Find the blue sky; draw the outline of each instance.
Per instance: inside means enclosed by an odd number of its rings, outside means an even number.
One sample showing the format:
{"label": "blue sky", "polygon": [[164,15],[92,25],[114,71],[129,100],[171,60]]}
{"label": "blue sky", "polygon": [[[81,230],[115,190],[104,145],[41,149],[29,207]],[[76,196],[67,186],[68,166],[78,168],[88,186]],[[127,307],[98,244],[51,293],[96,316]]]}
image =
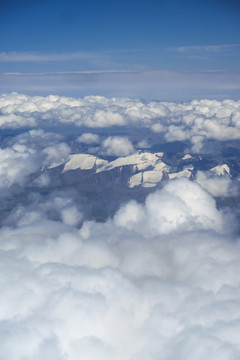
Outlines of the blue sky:
{"label": "blue sky", "polygon": [[240,63],[240,3],[234,0],[170,1],[163,0],[135,1],[81,1],[71,0],[47,1],[9,0],[0,2],[0,92],[17,91],[38,94],[53,92],[67,95],[80,96],[92,94],[169,99],[182,99],[194,97],[239,97]]}

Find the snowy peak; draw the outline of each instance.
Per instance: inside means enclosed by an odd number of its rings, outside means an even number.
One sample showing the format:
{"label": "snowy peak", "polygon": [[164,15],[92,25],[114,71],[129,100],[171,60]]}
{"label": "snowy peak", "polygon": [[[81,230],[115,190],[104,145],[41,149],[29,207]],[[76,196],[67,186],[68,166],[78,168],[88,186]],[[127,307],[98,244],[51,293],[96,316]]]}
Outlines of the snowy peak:
{"label": "snowy peak", "polygon": [[162,160],[163,153],[157,153],[153,154],[149,153],[145,153],[145,156],[138,158],[138,162],[135,167],[135,174],[131,177],[128,183],[130,188],[141,185],[144,187],[154,187],[162,180],[164,173],[169,172],[169,166],[165,164]]}
{"label": "snowy peak", "polygon": [[73,154],[75,155],[70,155],[69,159],[65,165],[63,171],[64,172],[72,170],[80,169],[81,170],[90,170],[96,168],[101,167],[109,163],[105,160],[98,158],[95,156],[88,154]]}
{"label": "snowy peak", "polygon": [[169,173],[168,178],[171,180],[180,178],[184,177],[186,178],[190,178],[192,176],[192,172],[194,168],[192,167],[188,167],[190,168],[185,168],[185,169],[179,172],[175,173]]}
{"label": "snowy peak", "polygon": [[77,169],[85,170],[89,170],[94,168],[96,161],[96,157],[88,154],[76,154],[74,155],[70,155],[69,161],[65,164],[63,171],[64,172]]}
{"label": "snowy peak", "polygon": [[141,152],[139,151],[138,153],[134,154],[124,157],[120,157],[115,160],[104,165],[103,168],[98,168],[97,172],[105,170],[115,169],[113,168],[129,165],[131,165],[135,167],[136,171],[141,171],[146,169],[150,167],[155,167],[161,160],[163,156],[163,153],[159,153]]}
{"label": "snowy peak", "polygon": [[[166,163],[162,161],[164,154],[161,152],[152,153],[147,151],[139,151],[134,154],[127,156],[117,158],[112,161],[108,161],[91,154],[72,154],[65,163],[62,163],[59,169],[63,173],[73,172],[76,170],[84,171],[85,173],[81,175],[81,180],[86,179],[94,184],[102,181],[106,183],[112,183],[112,170],[117,169],[117,173],[121,173],[120,177],[124,180],[125,185],[132,189],[137,187],[150,188],[156,187],[163,179],[174,180],[174,179],[183,178],[193,179],[197,170],[201,164],[202,158],[186,154],[179,160],[175,160],[171,161],[166,155]],[[217,176],[222,176],[226,174],[231,177],[230,169],[227,164],[222,164],[206,170],[211,174]],[[77,173],[73,174],[69,173],[67,176],[72,179],[78,177]],[[186,167],[187,163],[190,159],[190,164]],[[59,164],[48,168],[50,169],[59,165]],[[111,171],[111,176],[107,175]],[[124,167],[126,171],[122,171]],[[92,180],[88,177],[90,176]]]}
{"label": "snowy peak", "polygon": [[159,170],[150,170],[148,171],[140,172],[136,174],[135,174],[130,178],[129,183],[128,182],[130,188],[134,188],[133,187],[142,185],[144,187],[154,187],[162,180],[164,172]]}
{"label": "snowy peak", "polygon": [[221,176],[226,175],[224,174],[228,174],[231,178],[231,174],[229,166],[226,164],[222,164],[224,165],[220,165],[215,167],[209,170],[216,175]]}
{"label": "snowy peak", "polygon": [[185,156],[181,159],[184,161],[189,160],[194,158],[189,154],[185,154],[187,155],[183,155]]}
{"label": "snowy peak", "polygon": [[162,168],[161,159],[164,153],[157,153],[140,152],[124,157],[120,157],[113,161],[109,162],[106,160],[101,159],[93,155],[87,154],[78,154],[70,155],[69,160],[65,163],[64,167],[63,172],[79,169],[84,170],[90,170],[95,168],[96,172],[100,172],[110,170],[119,167],[124,166],[131,165],[135,167],[136,171],[141,171],[146,169],[150,167],[155,168]]}
{"label": "snowy peak", "polygon": [[161,152],[156,153],[144,152],[138,151],[140,152],[127,156],[118,158],[113,161],[109,162],[106,160],[101,159],[93,155],[87,154],[78,154],[70,155],[69,160],[65,164],[62,172],[64,173],[69,171],[78,169],[81,170],[93,170],[97,173],[113,170],[113,169],[125,166],[132,166],[132,170],[133,174],[130,178],[128,184],[130,188],[141,185],[144,187],[152,187],[156,186],[158,182],[162,180],[164,172],[169,172],[169,167],[162,161],[163,153]]}

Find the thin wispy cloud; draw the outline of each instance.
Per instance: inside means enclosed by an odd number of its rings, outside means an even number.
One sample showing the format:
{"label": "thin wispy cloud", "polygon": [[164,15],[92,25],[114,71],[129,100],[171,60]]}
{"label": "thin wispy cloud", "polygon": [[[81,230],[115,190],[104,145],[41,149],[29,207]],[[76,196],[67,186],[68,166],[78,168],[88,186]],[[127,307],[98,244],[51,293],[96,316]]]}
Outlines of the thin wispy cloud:
{"label": "thin wispy cloud", "polygon": [[55,62],[70,61],[79,60],[83,60],[106,59],[112,56],[119,55],[119,54],[124,55],[135,53],[144,52],[148,50],[142,49],[119,49],[117,50],[111,50],[88,52],[83,51],[75,52],[51,53],[44,53],[31,51],[19,52],[15,51],[9,52],[0,52],[0,62],[50,62],[48,61]]}
{"label": "thin wispy cloud", "polygon": [[170,49],[173,50],[177,50],[177,52],[182,53],[189,53],[198,52],[196,53],[203,52],[211,53],[220,52],[229,52],[238,51],[240,48],[240,44],[224,44],[220,45],[213,45],[193,46],[183,46],[175,48]]}
{"label": "thin wispy cloud", "polygon": [[48,62],[50,61],[57,62],[75,60],[91,60],[99,58],[101,58],[105,55],[95,53],[85,52],[62,53],[47,53],[23,52],[0,52],[0,62]]}
{"label": "thin wispy cloud", "polygon": [[135,73],[140,73],[136,71],[116,69],[110,69],[108,70],[91,70],[75,71],[71,71],[51,72],[33,72],[29,73],[17,72],[7,72],[0,74],[0,75],[9,76],[20,76],[22,77],[27,76],[31,77],[32,76],[50,76],[54,75],[55,76],[80,75],[91,75],[108,74]]}
{"label": "thin wispy cloud", "polygon": [[239,98],[240,73],[221,70],[209,69],[198,71],[184,71],[178,72],[164,70],[158,71],[138,71],[110,69],[111,70],[93,70],[66,72],[33,72],[29,73],[19,72],[7,72],[0,74],[0,92],[5,93],[14,91],[21,92],[26,92],[30,94],[40,93],[46,95],[50,92],[54,93],[67,94],[73,96],[79,96],[92,95],[125,97],[126,96],[135,98],[137,97],[149,99],[173,100],[176,98],[180,100],[188,100],[194,97],[207,98],[205,97],[225,99],[230,97]]}

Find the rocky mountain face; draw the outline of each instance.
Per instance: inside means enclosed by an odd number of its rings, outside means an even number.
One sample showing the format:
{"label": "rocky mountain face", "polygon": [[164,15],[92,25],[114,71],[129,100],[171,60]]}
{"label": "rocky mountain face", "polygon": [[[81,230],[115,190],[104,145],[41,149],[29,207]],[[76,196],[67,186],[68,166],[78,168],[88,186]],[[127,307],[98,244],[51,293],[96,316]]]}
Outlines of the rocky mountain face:
{"label": "rocky mountain face", "polygon": [[[51,178],[50,184],[42,188],[41,192],[46,195],[51,192],[54,186],[54,191],[62,191],[67,194],[68,191],[75,191],[75,197],[84,207],[84,213],[86,217],[100,221],[105,221],[107,217],[112,216],[121,204],[125,203],[131,199],[143,202],[148,194],[163,186],[165,182],[181,178],[187,178],[193,181],[197,181],[204,187],[206,178],[214,182],[218,180],[220,188],[224,186],[229,182],[239,184],[240,165],[231,161],[223,162],[225,159],[221,158],[217,159],[210,156],[185,154],[180,156],[170,156],[170,154],[160,152],[154,153],[147,151],[138,151],[137,153],[125,157],[121,157],[113,159],[105,159],[89,154],[73,154],[69,156],[68,160],[60,164],[52,164],[50,167],[42,169],[41,174],[36,174],[36,177],[45,176]],[[235,201],[234,196],[225,198],[223,192],[212,193],[221,206],[225,206],[226,202]],[[33,180],[30,188],[34,187],[36,180]],[[206,190],[211,192],[210,188]]]}
{"label": "rocky mountain face", "polygon": [[166,153],[153,153],[145,151],[138,151],[136,154],[124,157],[119,157],[112,161],[108,161],[90,154],[72,154],[65,163],[52,165],[48,168],[41,171],[56,175],[59,180],[65,184],[75,184],[80,186],[84,190],[92,191],[92,187],[105,188],[121,185],[124,189],[154,188],[160,185],[162,181],[173,180],[179,178],[188,178],[194,180],[198,171],[204,171],[210,176],[227,176],[230,178],[238,178],[237,174],[240,172],[240,167],[230,162],[217,164],[217,161],[208,156],[194,155],[187,154],[177,159],[171,160]]}
{"label": "rocky mountain face", "polygon": [[[122,157],[101,157],[85,153],[71,154],[66,160],[59,163],[54,163],[30,175],[26,179],[27,183],[23,193],[21,186],[14,186],[14,196],[2,195],[1,208],[1,222],[6,224],[9,216],[18,203],[18,208],[30,206],[32,202],[39,203],[40,207],[47,203],[51,202],[51,196],[59,196],[65,199],[63,206],[68,202],[73,197],[84,215],[84,219],[103,221],[114,215],[121,205],[126,203],[130,200],[135,200],[141,203],[145,201],[147,195],[162,187],[167,182],[182,178],[187,178],[191,181],[197,182],[214,196],[219,207],[232,206],[238,209],[238,198],[235,193],[229,193],[230,183],[232,188],[239,188],[240,164],[237,156],[216,156],[185,153],[139,151],[131,155]],[[59,216],[53,209],[49,207],[48,217],[57,221]]]}

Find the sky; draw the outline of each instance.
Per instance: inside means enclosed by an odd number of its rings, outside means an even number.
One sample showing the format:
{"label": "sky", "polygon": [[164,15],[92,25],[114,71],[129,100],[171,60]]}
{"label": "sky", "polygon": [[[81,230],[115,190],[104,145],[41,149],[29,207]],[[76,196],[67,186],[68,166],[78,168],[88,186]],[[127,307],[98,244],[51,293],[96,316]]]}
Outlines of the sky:
{"label": "sky", "polygon": [[227,97],[238,99],[240,92],[240,69],[239,65],[240,53],[240,5],[236,0],[226,1],[189,1],[124,1],[119,2],[105,1],[62,1],[44,0],[40,2],[11,0],[0,2],[0,93],[8,93],[14,91],[35,95],[40,94],[47,95],[51,93],[77,97],[88,95],[124,96],[163,100],[189,100],[193,98],[212,98],[223,99]]}

